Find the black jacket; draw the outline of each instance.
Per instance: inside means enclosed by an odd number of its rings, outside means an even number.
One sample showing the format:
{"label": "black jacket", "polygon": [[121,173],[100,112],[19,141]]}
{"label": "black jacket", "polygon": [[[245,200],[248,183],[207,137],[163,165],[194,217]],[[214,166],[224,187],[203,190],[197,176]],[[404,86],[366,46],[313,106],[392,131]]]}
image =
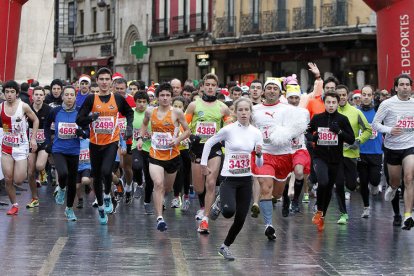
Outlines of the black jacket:
{"label": "black jacket", "polygon": [[30,97],[27,91],[22,91],[19,93],[19,97],[21,100],[29,105],[30,105]]}
{"label": "black jacket", "polygon": [[[308,140],[312,140],[315,144],[313,158],[319,158],[323,160],[328,163],[339,163],[343,158],[343,143],[345,142],[351,146],[355,141],[353,130],[351,126],[347,117],[341,114],[336,111],[331,114],[325,111],[325,112],[316,115],[311,119],[309,127],[306,135]],[[340,132],[338,135],[338,145],[318,145],[318,128],[322,127],[327,128],[332,128],[335,124],[337,129],[339,126]]]}
{"label": "black jacket", "polygon": [[58,106],[62,105],[63,101],[61,97],[55,98],[52,93],[49,93],[45,98],[44,103],[47,104],[53,108]]}

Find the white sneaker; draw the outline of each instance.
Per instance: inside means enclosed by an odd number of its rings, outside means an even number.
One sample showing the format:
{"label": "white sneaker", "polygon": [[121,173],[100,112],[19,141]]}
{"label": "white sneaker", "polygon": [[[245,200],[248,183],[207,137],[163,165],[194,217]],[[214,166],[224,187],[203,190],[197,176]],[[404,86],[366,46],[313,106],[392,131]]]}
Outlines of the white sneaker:
{"label": "white sneaker", "polygon": [[374,186],[370,184],[369,183],[369,187],[368,185],[370,191],[372,195],[377,195],[379,192],[379,184],[378,186]]}
{"label": "white sneaker", "polygon": [[370,214],[370,207],[364,207],[363,214],[362,212],[361,218],[369,218]]}
{"label": "white sneaker", "polygon": [[350,200],[351,195],[350,192],[345,192],[345,198],[346,200]]}
{"label": "white sneaker", "polygon": [[204,216],[204,209],[199,209],[196,214],[195,219],[198,220],[202,220]]}
{"label": "white sneaker", "polygon": [[174,197],[171,202],[171,208],[180,208],[180,198],[178,197],[179,198]]}
{"label": "white sneaker", "polygon": [[188,211],[188,210],[190,206],[190,201],[188,197],[187,199],[183,196],[182,200],[181,211],[185,212]]}
{"label": "white sneaker", "polygon": [[395,196],[395,195],[397,191],[397,189],[394,189],[390,186],[389,185],[387,189],[386,189],[384,197],[385,201],[389,201],[388,202],[392,201]]}

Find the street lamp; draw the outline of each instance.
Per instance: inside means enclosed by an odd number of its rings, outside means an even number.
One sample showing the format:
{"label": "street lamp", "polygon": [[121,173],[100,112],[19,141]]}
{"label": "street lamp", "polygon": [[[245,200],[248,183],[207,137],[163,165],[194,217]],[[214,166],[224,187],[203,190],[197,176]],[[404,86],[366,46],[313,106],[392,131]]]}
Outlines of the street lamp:
{"label": "street lamp", "polygon": [[104,11],[107,6],[106,2],[104,1],[106,0],[99,0],[98,4],[97,2],[97,6],[98,6],[100,11]]}

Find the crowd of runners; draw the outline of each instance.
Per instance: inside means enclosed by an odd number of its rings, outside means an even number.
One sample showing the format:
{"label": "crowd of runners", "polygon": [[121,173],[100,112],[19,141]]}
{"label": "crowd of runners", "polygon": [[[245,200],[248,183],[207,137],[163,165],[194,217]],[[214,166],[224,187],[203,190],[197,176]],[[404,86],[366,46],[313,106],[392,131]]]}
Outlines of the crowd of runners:
{"label": "crowd of runners", "polygon": [[[309,93],[303,93],[295,75],[242,84],[231,82],[222,88],[216,75],[208,73],[199,81],[186,81],[183,85],[179,79],[147,85],[142,81],[128,81],[119,73],[113,73],[107,68],[100,68],[93,78],[83,74],[75,84],[69,86],[57,78],[44,88],[37,83],[19,84],[12,80],[3,83],[0,108],[2,129],[1,162],[5,188],[12,205],[6,215],[14,216],[21,212],[16,196],[16,187],[28,180],[32,198],[25,208],[39,207],[38,188],[44,185],[56,185],[53,196],[57,205],[66,205],[64,213],[68,221],[77,221],[76,213],[87,207],[84,200],[85,194],[94,193],[96,199],[93,205],[97,210],[97,219],[102,226],[108,223],[108,214],[115,214],[120,203],[130,205],[134,199],[142,198],[145,213],[156,217],[156,229],[163,233],[169,226],[162,215],[170,206],[188,214],[191,205],[190,194],[193,190],[197,194],[200,207],[194,218],[199,221],[198,233],[209,234],[209,220],[215,220],[220,216],[235,219],[218,251],[225,259],[235,260],[229,248],[242,228],[249,211],[254,218],[263,217],[263,234],[270,240],[276,239],[273,217],[274,203],[282,201],[282,217],[301,212],[302,203],[308,204],[311,197],[315,197],[313,223],[322,232],[333,191],[338,202],[338,224],[347,224],[349,220],[346,204],[352,191],[359,190],[364,207],[360,218],[370,218],[370,194],[377,196],[383,192],[385,200],[391,202],[394,213],[393,225],[409,231],[414,225],[412,215],[414,195],[413,177],[414,171],[414,101],[412,97],[412,79],[407,75],[400,75],[395,78],[392,91],[376,91],[368,84],[359,91],[351,91],[332,76],[323,80],[317,66],[309,62],[309,69],[316,81]],[[172,202],[166,202],[167,195],[173,191]],[[401,215],[399,204],[401,198],[405,204]]]}

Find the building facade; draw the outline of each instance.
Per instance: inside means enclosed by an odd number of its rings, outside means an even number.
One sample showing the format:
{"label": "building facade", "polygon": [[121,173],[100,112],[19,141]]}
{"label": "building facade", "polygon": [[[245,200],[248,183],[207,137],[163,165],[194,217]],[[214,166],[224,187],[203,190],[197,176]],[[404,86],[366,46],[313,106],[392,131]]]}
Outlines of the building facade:
{"label": "building facade", "polygon": [[310,88],[313,80],[307,66],[307,62],[316,62],[324,76],[334,75],[351,89],[359,88],[366,83],[377,85],[376,52],[376,24],[375,14],[363,1],[351,0],[255,0],[248,1],[234,0],[216,1],[214,3],[214,16],[210,45],[200,45],[193,47],[188,47],[187,51],[195,53],[203,53],[209,56],[210,62],[208,70],[215,72],[223,83],[233,80],[245,83],[255,79],[265,80],[268,76],[285,76],[293,73],[297,74],[303,90]]}

